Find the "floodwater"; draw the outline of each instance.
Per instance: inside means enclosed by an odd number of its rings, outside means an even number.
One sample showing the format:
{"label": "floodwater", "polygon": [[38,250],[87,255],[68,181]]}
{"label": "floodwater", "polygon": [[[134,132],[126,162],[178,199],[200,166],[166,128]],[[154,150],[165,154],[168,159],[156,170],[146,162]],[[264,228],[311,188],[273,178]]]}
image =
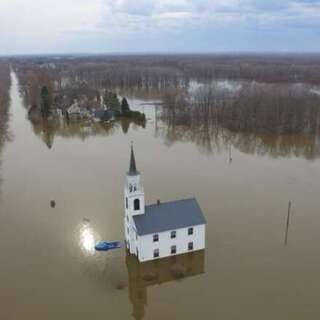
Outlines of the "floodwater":
{"label": "floodwater", "polygon": [[[320,209],[320,148],[318,142],[299,137],[258,137],[220,133],[192,132],[184,128],[169,128],[165,122],[157,119],[155,107],[131,99],[137,109],[144,109],[149,119],[145,128],[138,125],[118,123],[103,127],[54,125],[34,126],[26,118],[26,110],[19,95],[17,78],[12,74],[9,134],[11,138],[5,145],[1,153],[0,220],[0,320],[139,319],[217,319],[221,320],[244,319],[315,319],[320,317]],[[122,250],[105,253],[95,253],[93,246],[99,240],[123,240],[123,205],[122,196],[125,174],[129,164],[130,141],[134,141],[137,166],[142,175],[148,204],[160,199],[165,202],[195,195],[207,219],[206,251],[141,265]],[[292,205],[288,242],[284,244],[288,203],[291,199]],[[51,199],[57,203],[53,209],[50,204]]]}

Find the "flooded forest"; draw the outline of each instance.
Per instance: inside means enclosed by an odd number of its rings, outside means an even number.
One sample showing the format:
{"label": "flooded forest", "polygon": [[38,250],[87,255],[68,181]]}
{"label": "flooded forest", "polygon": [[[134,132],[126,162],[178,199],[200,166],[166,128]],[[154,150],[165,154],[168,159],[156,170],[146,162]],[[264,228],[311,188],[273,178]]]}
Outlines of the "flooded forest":
{"label": "flooded forest", "polygon": [[[216,136],[244,148],[250,142],[260,144],[271,142],[267,149],[276,154],[278,146],[285,144],[285,150],[291,146],[295,153],[300,151],[313,158],[317,152],[314,146],[320,131],[320,116],[319,112],[320,98],[320,58],[312,55],[226,56],[213,55],[131,56],[71,56],[29,57],[12,59],[11,64],[19,79],[21,93],[33,124],[35,132],[44,132],[50,146],[50,134],[57,131],[65,135],[77,135],[81,126],[72,124],[59,129],[58,121],[49,121],[40,116],[43,103],[41,93],[42,88],[47,88],[49,107],[52,112],[58,110],[64,114],[76,100],[83,113],[94,112],[102,109],[108,94],[118,94],[123,97],[130,96],[156,100],[158,108],[157,118],[166,123],[166,133],[161,133],[172,139],[193,140],[209,151],[217,144]],[[91,134],[104,134],[115,125],[91,125]],[[121,119],[122,130],[127,131],[131,122],[144,127],[145,122],[137,119]],[[252,146],[248,149],[255,149],[260,147]],[[5,85],[2,90],[8,90]]]}
{"label": "flooded forest", "polygon": [[[196,318],[229,320],[244,319],[307,319],[319,317],[320,258],[317,245],[320,240],[319,192],[320,188],[320,55],[165,55],[62,55],[2,57],[0,61],[0,275],[0,319],[84,320],[89,319],[177,319],[192,320]],[[124,240],[124,207],[123,200],[124,179],[129,166],[130,145],[134,143],[137,170],[141,173],[147,204],[196,197],[207,221],[205,250],[141,265],[123,249],[104,254],[95,250],[95,244],[103,240]],[[291,220],[287,227],[288,204],[291,201]]]}

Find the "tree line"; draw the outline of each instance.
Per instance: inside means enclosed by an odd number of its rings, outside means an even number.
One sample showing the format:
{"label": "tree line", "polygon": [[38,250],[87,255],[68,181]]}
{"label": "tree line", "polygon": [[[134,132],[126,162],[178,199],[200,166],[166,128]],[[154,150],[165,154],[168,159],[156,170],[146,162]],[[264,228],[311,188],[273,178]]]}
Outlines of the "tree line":
{"label": "tree line", "polygon": [[65,56],[54,59],[48,57],[21,59],[16,60],[23,68],[31,65],[35,68],[50,72],[50,76],[56,80],[58,88],[62,86],[66,76],[71,81],[87,81],[91,87],[144,88],[155,88],[162,89],[172,87],[186,87],[191,80],[206,82],[216,79],[243,80],[270,83],[308,83],[316,85],[320,85],[320,55],[303,54],[297,55],[270,55],[252,55],[246,54],[238,55],[226,54],[180,55],[121,55],[115,56],[109,55],[89,56],[85,57]]}
{"label": "tree line", "polygon": [[175,123],[193,126],[208,126],[217,127],[221,126],[234,131],[250,131],[264,133],[287,134],[301,133],[310,135],[319,134],[320,130],[320,95],[311,93],[305,89],[290,85],[279,85],[248,83],[235,93],[227,93],[219,90],[212,85],[203,87],[192,94],[186,91],[176,90],[167,93],[164,99],[163,115],[167,120]]}
{"label": "tree line", "polygon": [[9,117],[9,107],[10,97],[9,92],[11,83],[10,74],[10,67],[8,63],[6,62],[1,62],[0,60],[0,150],[1,150],[7,135],[7,129]]}
{"label": "tree line", "polygon": [[[298,133],[315,134],[319,132],[319,95],[311,93],[308,86],[301,87],[301,83],[308,83],[312,86],[320,83],[320,56],[315,55],[168,55],[135,55],[131,56],[109,56],[63,57],[53,60],[49,57],[22,59],[13,62],[18,73],[21,86],[29,105],[35,103],[44,107],[50,104],[69,105],[74,96],[86,95],[92,105],[92,99],[108,101],[114,110],[121,110],[122,105],[115,92],[127,88],[145,90],[159,90],[164,103],[164,111],[172,120],[189,124],[220,126],[233,130],[238,130],[275,133]],[[236,92],[222,92],[213,81],[218,79],[241,79],[241,89]],[[195,81],[202,86],[195,92],[190,93],[191,83]]]}

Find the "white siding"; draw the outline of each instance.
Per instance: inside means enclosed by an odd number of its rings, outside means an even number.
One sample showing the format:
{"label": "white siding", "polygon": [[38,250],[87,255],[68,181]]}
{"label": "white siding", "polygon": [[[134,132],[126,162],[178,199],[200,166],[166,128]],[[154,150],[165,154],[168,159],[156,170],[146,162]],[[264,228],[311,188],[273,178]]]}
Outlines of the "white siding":
{"label": "white siding", "polygon": [[[124,220],[125,234],[126,243],[128,248],[130,247],[130,254],[136,254],[137,250],[136,237],[136,231],[133,218],[134,215],[140,215],[145,213],[145,208],[144,191],[143,187],[141,183],[140,175],[131,176],[127,175],[126,179],[126,183],[124,189],[124,198],[125,216]],[[134,200],[139,200],[140,204],[139,210],[135,210],[134,205]]]}
{"label": "white siding", "polygon": [[136,254],[136,251],[138,246],[136,236],[136,229],[134,225],[134,222],[131,216],[128,216],[129,220],[129,223],[126,218],[124,219],[125,231],[125,236],[127,247],[127,249],[129,244],[130,246],[130,253],[132,254]]}
{"label": "white siding", "polygon": [[[125,214],[132,215],[137,215],[144,214],[145,212],[145,207],[144,190],[142,185],[141,184],[141,180],[140,175],[135,175],[137,176],[127,176],[124,191],[124,200]],[[134,201],[138,199],[140,203],[140,209],[138,210],[134,210]],[[132,189],[129,189],[131,185]],[[128,202],[128,208],[127,205],[127,200]]]}
{"label": "white siding", "polygon": [[[194,228],[193,235],[188,235],[188,228],[174,230],[158,233],[159,237],[159,242],[153,242],[153,234],[138,237],[138,241],[134,244],[138,246],[139,254],[139,258],[138,256],[140,262],[156,259],[153,257],[154,249],[159,249],[159,258],[163,258],[165,257],[172,256],[171,251],[171,246],[176,245],[176,255],[186,253],[191,251],[188,248],[188,243],[193,241],[193,251],[201,250],[205,249],[205,225],[200,225],[196,226],[189,226]],[[176,231],[176,238],[171,239],[171,231]]]}
{"label": "white siding", "polygon": [[[143,189],[142,190],[142,191],[131,193],[125,189],[124,204],[126,214],[136,215],[143,214],[144,214],[145,208],[145,203]],[[134,200],[137,200],[135,199],[139,199],[140,203],[140,210],[134,210]],[[126,197],[128,200],[128,208],[126,208]]]}

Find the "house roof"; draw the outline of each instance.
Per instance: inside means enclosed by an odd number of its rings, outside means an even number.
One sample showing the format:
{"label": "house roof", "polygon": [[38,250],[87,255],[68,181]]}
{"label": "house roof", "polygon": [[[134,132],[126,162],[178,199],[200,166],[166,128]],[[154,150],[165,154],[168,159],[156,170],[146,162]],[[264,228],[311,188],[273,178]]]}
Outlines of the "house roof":
{"label": "house roof", "polygon": [[94,116],[97,118],[102,118],[104,115],[104,110],[98,110],[94,112]]}
{"label": "house roof", "polygon": [[80,113],[80,108],[77,103],[72,104],[70,107],[69,107],[67,111],[70,113]]}
{"label": "house roof", "polygon": [[199,225],[206,224],[206,221],[196,199],[194,198],[150,205],[145,207],[145,214],[133,216],[138,235],[144,235],[156,233]]}

